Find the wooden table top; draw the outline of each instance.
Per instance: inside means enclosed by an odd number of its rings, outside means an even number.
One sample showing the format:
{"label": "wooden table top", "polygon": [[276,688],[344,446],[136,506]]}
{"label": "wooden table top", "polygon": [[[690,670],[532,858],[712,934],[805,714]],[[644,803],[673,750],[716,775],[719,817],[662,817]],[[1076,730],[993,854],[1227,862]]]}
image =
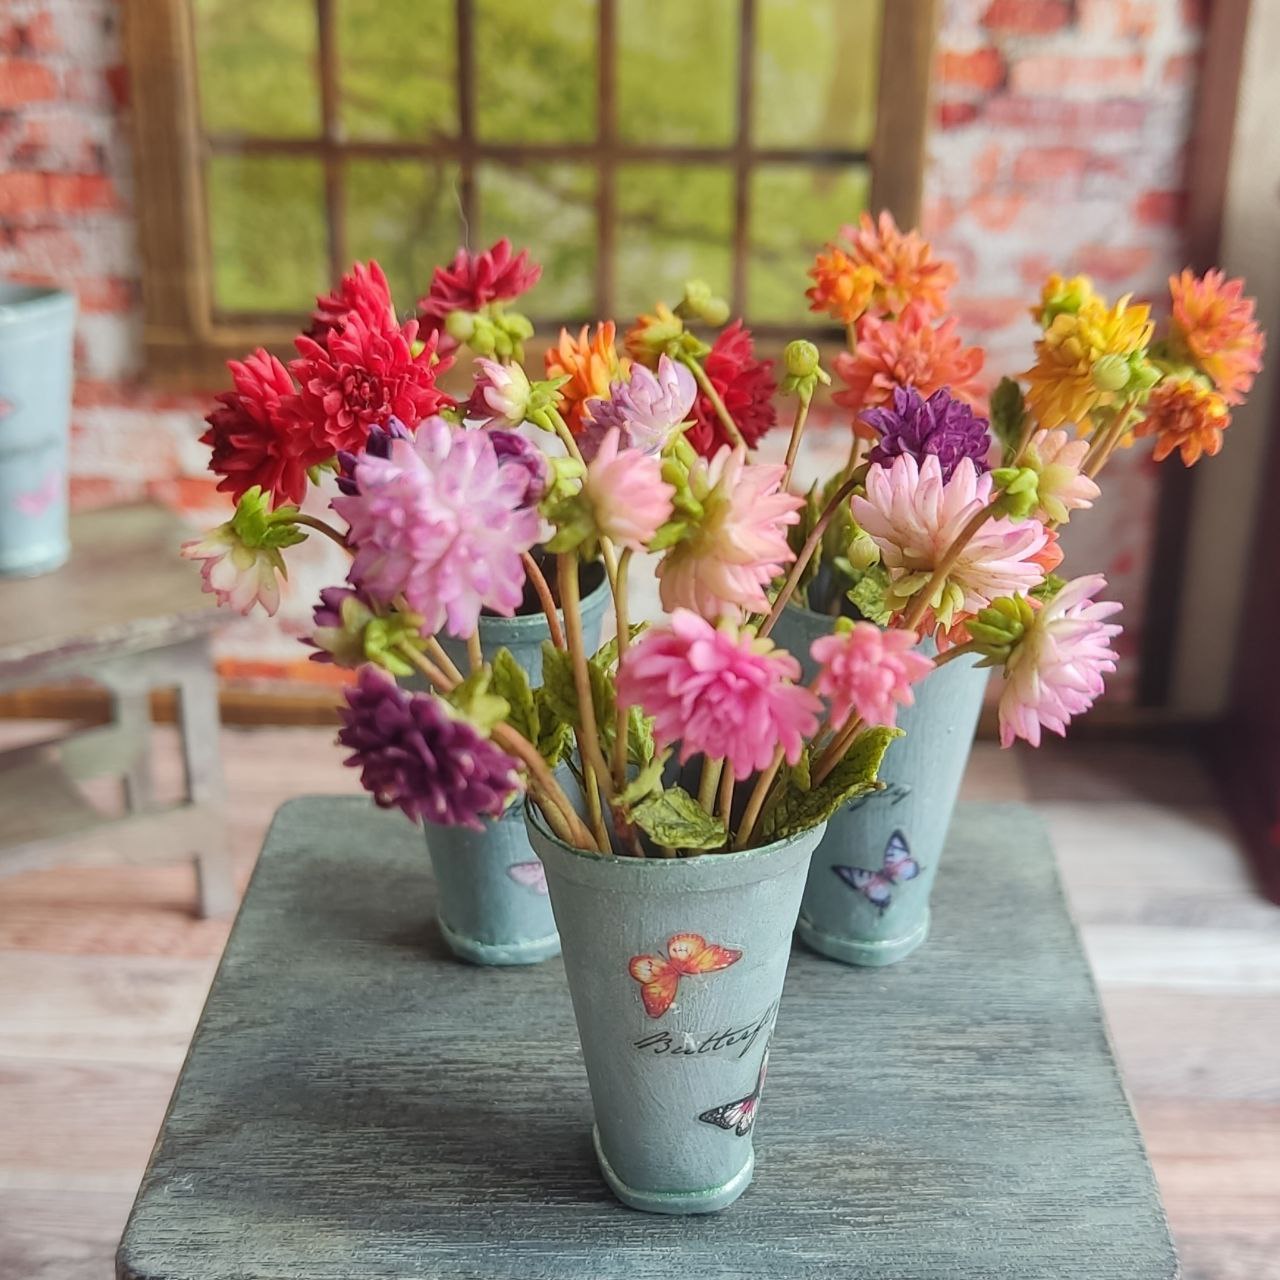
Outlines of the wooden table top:
{"label": "wooden table top", "polygon": [[421,831],[357,798],[305,798],[279,811],[213,987],[119,1252],[120,1275],[143,1280],[315,1280],[406,1276],[527,1280],[720,1280],[857,1277],[861,1280],[1169,1280],[1178,1270],[1150,1169],[1112,1057],[1090,975],[1065,907],[1045,831],[1024,807],[982,805],[959,811],[935,889],[933,936],[915,956],[893,969],[851,969],[796,949],[792,958],[756,1140],[756,1181],[739,1202],[717,1217],[659,1218],[622,1208],[603,1186],[590,1151],[590,1101],[559,960],[526,969],[479,969],[452,960],[433,922],[433,886]]}
{"label": "wooden table top", "polygon": [[115,653],[149,649],[207,631],[221,622],[212,597],[202,592],[198,566],[179,557],[180,543],[193,536],[191,528],[159,505],[139,504],[81,513],[71,519],[72,554],[67,564],[55,572],[33,578],[0,578],[0,680],[9,682],[37,678],[50,669]]}

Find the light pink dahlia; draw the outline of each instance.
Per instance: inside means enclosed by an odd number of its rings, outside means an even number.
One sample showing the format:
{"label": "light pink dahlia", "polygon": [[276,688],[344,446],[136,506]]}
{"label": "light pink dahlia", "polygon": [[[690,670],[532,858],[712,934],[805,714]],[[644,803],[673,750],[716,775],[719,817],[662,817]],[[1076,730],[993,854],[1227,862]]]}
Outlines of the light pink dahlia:
{"label": "light pink dahlia", "polygon": [[495,420],[512,428],[522,424],[528,411],[531,387],[527,374],[518,363],[504,364],[481,356],[475,360],[475,385],[466,411],[470,417],[491,422]]}
{"label": "light pink dahlia", "polygon": [[1035,469],[1038,475],[1039,514],[1044,518],[1066,524],[1072,510],[1089,508],[1101,492],[1098,484],[1080,471],[1089,449],[1089,441],[1075,436],[1062,429],[1037,431],[1030,440],[1022,460],[1022,465]]}
{"label": "light pink dahlia", "polygon": [[590,505],[595,526],[599,534],[624,547],[641,551],[672,514],[674,490],[662,477],[660,459],[635,448],[619,449],[620,432],[615,428],[608,431],[588,465],[582,491]]}
{"label": "light pink dahlia", "polygon": [[788,763],[797,763],[805,741],[816,732],[821,703],[814,693],[796,682],[801,670],[795,658],[752,633],[723,622],[717,628],[688,609],[676,608],[667,627],[647,630],[628,650],[619,668],[616,694],[623,705],[637,705],[654,719],[655,740],[662,746],[679,742],[681,763],[700,753],[712,759],[724,758],[739,781],[768,766],[780,746]]}
{"label": "light pink dahlia", "polygon": [[509,617],[521,602],[524,577],[520,556],[537,542],[541,518],[524,503],[531,476],[524,467],[501,465],[487,432],[456,428],[437,416],[424,421],[413,440],[392,439],[387,459],[366,454],[356,463],[357,494],[333,498],[332,506],[350,525],[349,540],[356,550],[348,580],[376,601],[390,603],[402,592],[409,608],[423,616],[429,633],[445,628],[456,637],[473,633],[482,607]]}
{"label": "light pink dahlia", "polygon": [[765,613],[770,605],[763,589],[795,558],[785,535],[788,527],[798,521],[803,499],[780,490],[786,469],[781,465],[747,464],[745,448],[722,446],[711,459],[698,458],[689,472],[690,490],[703,507],[703,517],[688,537],[670,549],[658,567],[661,603],[668,612],[685,607],[713,619],[725,614],[736,618],[740,609]]}
{"label": "light pink dahlia", "polygon": [[[970,519],[990,503],[993,480],[990,473],[979,475],[970,459],[963,458],[944,484],[938,457],[930,455],[920,464],[911,455],[900,455],[889,468],[873,463],[868,470],[865,495],[852,498],[853,517],[880,549],[896,592],[907,596],[923,587]],[[951,625],[957,612],[972,614],[998,597],[1030,590],[1045,577],[1037,559],[1048,539],[1043,525],[1034,519],[1017,523],[1004,517],[988,519],[968,542],[929,605],[945,627]]]}
{"label": "light pink dahlia", "polygon": [[614,428],[621,431],[626,446],[657,455],[666,445],[676,428],[688,418],[697,392],[695,379],[687,367],[661,355],[656,373],[643,365],[634,363],[626,380],[612,383],[610,399],[589,399],[586,408],[589,418],[578,441],[585,457],[590,457],[607,431]]}
{"label": "light pink dahlia", "polygon": [[829,701],[831,728],[840,729],[854,714],[868,725],[895,726],[898,705],[911,706],[915,699],[910,685],[926,676],[934,668],[931,659],[913,649],[919,639],[912,631],[882,630],[870,622],[859,621],[846,631],[821,637],[811,644],[810,655],[820,666],[815,690]]}
{"label": "light pink dahlia", "polygon": [[287,574],[282,555],[276,547],[249,547],[237,534],[229,520],[200,538],[184,542],[179,551],[183,558],[201,562],[202,590],[215,595],[218,606],[229,607],[242,614],[248,615],[255,605],[260,605],[268,615],[275,615],[280,603],[280,582]]}
{"label": "light pink dahlia", "polygon": [[1122,605],[1090,598],[1107,587],[1102,575],[1089,575],[1069,581],[1041,607],[1013,650],[1005,665],[1006,684],[998,708],[1002,746],[1008,747],[1019,737],[1038,747],[1041,740],[1041,725],[1063,735],[1072,716],[1085,713],[1104,690],[1104,673],[1115,672],[1117,657],[1109,643],[1123,628],[1104,620],[1119,611]]}

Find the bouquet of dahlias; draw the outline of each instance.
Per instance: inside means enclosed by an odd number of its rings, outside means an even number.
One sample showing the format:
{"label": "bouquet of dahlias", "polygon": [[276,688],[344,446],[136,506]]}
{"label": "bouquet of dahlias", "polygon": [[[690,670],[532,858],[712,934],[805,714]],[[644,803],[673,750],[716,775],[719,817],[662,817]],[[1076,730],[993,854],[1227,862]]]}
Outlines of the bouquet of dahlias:
{"label": "bouquet of dahlias", "polygon": [[[865,217],[814,263],[811,303],[847,327],[835,402],[856,412],[854,445],[845,469],[801,498],[789,486],[814,392],[829,379],[811,342],[790,343],[780,386],[724,303],[695,281],[675,308],[660,303],[618,339],[611,322],[560,335],[537,378],[522,365],[530,323],[509,305],[538,279],[538,268],[504,242],[438,270],[413,319],[400,322],[378,264],[358,265],[319,306],[289,368],[263,350],[231,366],[235,387],[208,418],[213,470],[238,504],[232,520],[185,552],[203,561],[206,586],[236,608],[275,607],[287,547],[318,532],[350,552],[348,582],[323,592],[311,641],[319,658],[359,670],[346,695],[339,738],[378,803],[439,824],[479,825],[525,794],[564,843],[623,856],[670,857],[754,848],[815,826],[850,799],[872,790],[900,708],[933,665],[973,652],[1008,675],[1000,709],[1002,739],[1038,742],[1042,726],[1060,732],[1101,693],[1118,628],[1100,576],[1062,580],[1056,528],[1098,496],[1096,478],[1115,448],[1153,434],[1159,459],[1177,449],[1188,464],[1220,447],[1221,434],[1257,369],[1261,339],[1239,282],[1177,277],[1170,333],[1156,344],[1147,307],[1101,300],[1083,279],[1049,281],[1035,314],[1043,330],[1026,392],[1006,378],[981,416],[976,385],[983,354],[964,345],[942,312],[955,272],[917,235]],[[549,627],[540,689],[503,653],[486,663],[476,635],[479,618],[540,608]],[[769,637],[787,602],[819,591],[840,621],[803,656],[782,651]],[[617,637],[593,655],[583,642],[578,571],[598,559],[611,588]],[[784,463],[753,461],[752,450],[777,421],[776,399],[795,401]],[[663,616],[635,623],[629,587],[653,555]],[[439,382],[464,349],[473,357],[468,395],[448,395]],[[297,507],[310,486],[330,484],[333,524]],[[468,663],[452,662],[440,637],[467,641]],[[405,676],[425,678],[427,692],[402,687]]]}

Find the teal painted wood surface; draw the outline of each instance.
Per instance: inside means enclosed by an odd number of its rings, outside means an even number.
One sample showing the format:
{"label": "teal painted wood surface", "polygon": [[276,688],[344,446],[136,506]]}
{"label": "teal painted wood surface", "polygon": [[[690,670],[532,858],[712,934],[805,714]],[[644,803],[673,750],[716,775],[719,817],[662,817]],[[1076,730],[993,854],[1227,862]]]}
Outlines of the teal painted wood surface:
{"label": "teal painted wood surface", "polygon": [[658,1217],[622,1208],[600,1180],[589,1139],[591,1106],[560,960],[521,970],[457,966],[430,921],[432,884],[417,830],[355,797],[292,801],[277,817],[215,982],[119,1252],[119,1275],[144,1280],[279,1280],[417,1276],[443,1280],[800,1280],[1170,1280],[1178,1270],[1149,1167],[1110,1053],[1092,982],[1064,906],[1046,836],[1036,819],[1018,806],[983,806],[958,812],[935,888],[932,942],[904,966],[855,971],[798,949],[793,955],[755,1141],[760,1163],[751,1189],[725,1213],[696,1220]]}

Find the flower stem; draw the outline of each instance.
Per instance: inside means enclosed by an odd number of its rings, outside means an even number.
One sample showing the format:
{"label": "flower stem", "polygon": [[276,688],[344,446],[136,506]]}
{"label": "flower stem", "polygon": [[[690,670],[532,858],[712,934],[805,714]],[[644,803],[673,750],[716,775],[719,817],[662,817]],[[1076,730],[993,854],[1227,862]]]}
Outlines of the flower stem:
{"label": "flower stem", "polygon": [[547,621],[552,642],[557,649],[564,650],[565,640],[558,616],[554,598],[544,575],[536,560],[527,552],[522,552],[521,558],[528,578],[533,585]]}
{"label": "flower stem", "polygon": [[714,815],[718,786],[720,782],[725,763],[723,758],[715,759],[705,756],[703,760],[697,799],[699,804],[710,817]]}
{"label": "flower stem", "polygon": [[469,668],[472,673],[479,671],[484,665],[484,659],[478,629],[469,634],[466,639]]}
{"label": "flower stem", "polygon": [[437,638],[433,636],[423,637],[427,650],[438,664],[443,672],[455,683],[461,683],[464,678],[461,672],[453,662]]}
{"label": "flower stem", "polygon": [[799,398],[785,460],[785,471],[780,490],[784,492],[789,490],[796,458],[808,415],[811,397],[802,394]]}
{"label": "flower stem", "polygon": [[933,659],[935,669],[959,657],[980,653],[981,649],[976,641],[969,641],[963,644],[957,645],[940,654]]}
{"label": "flower stem", "polygon": [[298,511],[286,522],[307,527],[321,533],[351,555],[351,550],[344,536],[322,519]]}
{"label": "flower stem", "polygon": [[1092,445],[1080,473],[1092,479],[1101,471],[1128,429],[1129,420],[1137,407],[1136,397],[1130,397],[1124,404],[1113,422]]}
{"label": "flower stem", "polygon": [[[631,548],[624,548],[618,562],[613,596],[615,608],[618,662],[619,667],[627,651],[630,630],[627,589],[627,580],[632,554]],[[613,759],[613,776],[615,789],[620,792],[626,785],[628,707],[618,698],[616,708],[616,720]]]}
{"label": "flower stem", "polygon": [[735,788],[735,777],[732,769],[726,766],[720,776],[718,803],[718,809],[727,831],[729,826]]}
{"label": "flower stem", "polygon": [[812,776],[812,785],[817,786],[828,776],[850,749],[862,726],[862,717],[854,716],[832,739],[814,764]]}
{"label": "flower stem", "polygon": [[740,430],[699,360],[691,355],[682,353],[679,358],[689,368],[702,391],[706,396],[730,440],[734,446],[746,446],[746,442]]}
{"label": "flower stem", "polygon": [[767,637],[793,594],[804,571],[821,542],[827,528],[842,504],[851,494],[857,483],[854,479],[850,478],[843,483],[827,504],[793,564],[787,578],[759,632],[761,637]]}
{"label": "flower stem", "polygon": [[733,842],[733,849],[738,850],[748,847],[754,836],[765,800],[784,759],[784,750],[780,745],[776,750],[770,765],[760,774],[750,795],[739,826],[737,835]]}
{"label": "flower stem", "polygon": [[936,567],[928,581],[912,599],[901,626],[904,630],[917,631],[935,593],[944,582],[966,547],[984,523],[995,515],[1000,499],[999,494],[992,502],[975,513],[961,530]]}

